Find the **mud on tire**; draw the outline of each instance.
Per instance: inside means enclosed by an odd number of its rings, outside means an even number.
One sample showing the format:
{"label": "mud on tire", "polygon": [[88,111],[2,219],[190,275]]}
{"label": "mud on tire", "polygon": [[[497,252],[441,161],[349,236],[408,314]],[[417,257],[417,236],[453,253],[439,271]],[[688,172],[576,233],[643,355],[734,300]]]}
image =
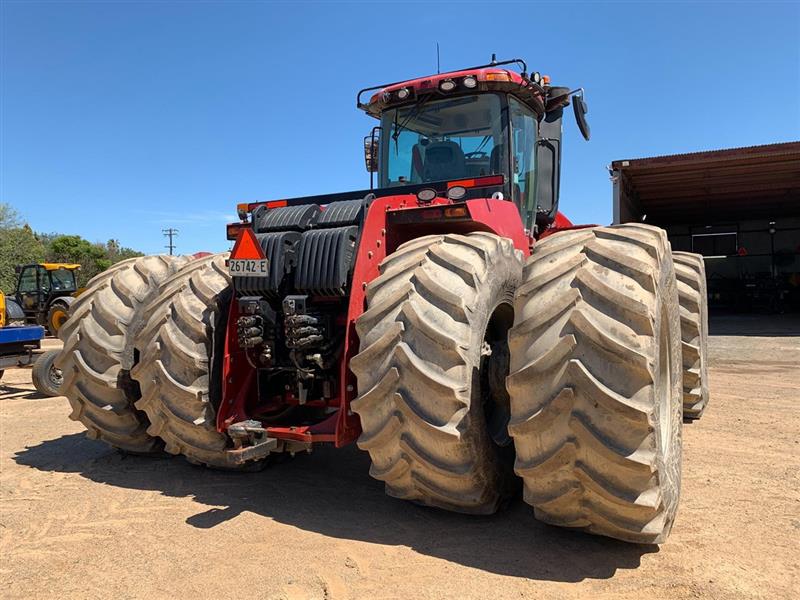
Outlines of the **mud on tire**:
{"label": "mud on tire", "polygon": [[71,419],[81,422],[87,429],[88,437],[101,440],[117,448],[134,453],[148,453],[160,450],[161,441],[146,433],[148,423],[144,415],[134,408],[127,385],[128,379],[124,364],[131,361],[125,357],[128,329],[142,306],[158,289],[159,284],[190,259],[185,257],[159,255],[133,258],[118,263],[91,280],[85,292],[79,296],[71,306],[68,320],[60,327],[59,336],[65,344],[54,364],[64,374],[60,392],[68,398],[72,408]]}
{"label": "mud on tire", "polygon": [[[513,447],[507,435],[508,410],[504,379],[507,369],[507,331],[513,320],[511,301],[521,274],[522,258],[510,240],[486,233],[425,236],[402,245],[380,264],[381,275],[367,287],[368,308],[356,322],[361,352],[352,359],[351,368],[356,375],[360,394],[351,406],[360,417],[363,432],[358,441],[359,447],[369,452],[372,462],[370,475],[385,482],[387,495],[427,505],[465,513],[494,513],[512,475]],[[487,359],[494,355],[494,378],[500,383],[489,395]],[[501,444],[512,452],[507,468],[503,466]],[[489,431],[500,434],[494,444]]]}
{"label": "mud on tire", "polygon": [[149,434],[163,439],[167,451],[173,454],[182,454],[192,463],[229,469],[227,461],[228,438],[216,430],[216,410],[221,392],[221,350],[230,299],[232,294],[231,281],[225,265],[226,254],[218,254],[193,261],[163,284],[158,295],[144,310],[148,319],[137,335],[134,344],[139,361],[131,370],[132,377],[139,384],[141,396],[135,406],[145,413],[150,421]]}
{"label": "mud on tire", "polygon": [[668,537],[677,510],[681,476],[681,358],[678,296],[670,246],[662,229],[637,224],[561,232],[539,242],[528,261],[515,300],[515,324],[510,333],[511,373],[508,379],[512,416],[510,428],[517,449],[516,473],[524,479],[524,497],[541,521],[634,542],[661,543]]}
{"label": "mud on tire", "polygon": [[683,370],[683,416],[686,421],[699,419],[705,410],[709,399],[707,363],[708,328],[707,287],[704,260],[700,254],[684,252],[673,252],[673,259],[676,273],[680,306]]}

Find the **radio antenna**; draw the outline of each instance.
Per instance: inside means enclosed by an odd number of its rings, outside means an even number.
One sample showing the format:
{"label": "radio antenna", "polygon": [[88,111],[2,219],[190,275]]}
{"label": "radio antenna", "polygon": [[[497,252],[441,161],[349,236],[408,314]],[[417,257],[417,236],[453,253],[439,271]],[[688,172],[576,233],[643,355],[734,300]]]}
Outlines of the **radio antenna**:
{"label": "radio antenna", "polygon": [[440,68],[440,57],[439,44],[440,43],[436,42],[437,63],[437,74],[441,73]]}

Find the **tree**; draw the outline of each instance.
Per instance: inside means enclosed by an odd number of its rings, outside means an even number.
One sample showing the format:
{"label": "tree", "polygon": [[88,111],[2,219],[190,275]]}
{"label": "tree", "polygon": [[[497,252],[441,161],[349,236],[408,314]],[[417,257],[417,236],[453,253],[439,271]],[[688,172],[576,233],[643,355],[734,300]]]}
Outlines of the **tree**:
{"label": "tree", "polygon": [[130,248],[122,246],[118,240],[112,238],[105,243],[92,243],[77,235],[66,235],[55,233],[34,233],[27,224],[22,226],[18,212],[8,203],[0,203],[0,289],[9,294],[15,289],[16,281],[15,266],[23,264],[37,263],[41,261],[75,263],[82,265],[78,275],[78,285],[83,286],[93,277],[116,263],[143,254]]}
{"label": "tree", "polygon": [[106,243],[108,257],[112,260],[119,254],[120,250],[120,244],[118,240],[114,239],[109,239]]}
{"label": "tree", "polygon": [[113,261],[114,263],[131,258],[135,257],[144,256],[144,254],[138,251],[132,249],[128,247],[120,247],[118,254],[115,257]]}
{"label": "tree", "polygon": [[0,289],[9,294],[13,292],[16,286],[16,279],[15,266],[23,264],[41,262],[45,257],[45,246],[35,235],[27,224],[22,227],[0,229]]}
{"label": "tree", "polygon": [[77,235],[61,235],[52,239],[47,250],[47,260],[53,262],[81,263],[81,269],[78,275],[79,285],[83,286],[93,277],[111,266],[112,262],[107,256],[107,250],[103,244],[93,244]]}
{"label": "tree", "polygon": [[19,228],[21,225],[18,213],[10,204],[6,203],[0,202],[0,230],[12,229]]}

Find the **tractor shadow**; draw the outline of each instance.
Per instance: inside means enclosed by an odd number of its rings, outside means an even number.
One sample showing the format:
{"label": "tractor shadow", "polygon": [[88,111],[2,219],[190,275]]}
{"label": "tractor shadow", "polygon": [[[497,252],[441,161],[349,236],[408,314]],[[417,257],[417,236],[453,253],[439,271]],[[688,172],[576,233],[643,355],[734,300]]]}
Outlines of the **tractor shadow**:
{"label": "tractor shadow", "polygon": [[208,530],[233,519],[245,511],[326,536],[394,546],[408,546],[417,552],[497,574],[551,581],[568,582],[612,577],[618,569],[638,568],[643,555],[659,551],[656,545],[635,545],[548,526],[535,520],[531,509],[518,498],[495,515],[484,517],[463,515],[421,507],[385,496],[382,483],[368,477],[369,461],[367,455],[353,446],[338,450],[331,448],[315,449],[314,454],[280,462],[259,473],[231,473],[197,468],[178,458],[125,456],[79,433],[63,436],[25,449],[13,456],[17,463],[47,472],[76,473],[94,482],[126,488],[157,491],[169,497],[190,497],[201,507],[199,512],[185,520],[189,526]]}

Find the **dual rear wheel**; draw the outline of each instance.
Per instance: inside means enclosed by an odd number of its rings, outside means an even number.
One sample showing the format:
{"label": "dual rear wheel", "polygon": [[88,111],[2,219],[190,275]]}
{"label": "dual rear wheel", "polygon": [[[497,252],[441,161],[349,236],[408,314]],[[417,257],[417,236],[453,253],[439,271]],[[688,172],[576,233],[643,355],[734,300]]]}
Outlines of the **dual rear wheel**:
{"label": "dual rear wheel", "polygon": [[489,234],[431,236],[408,242],[382,262],[381,275],[368,286],[368,310],[356,321],[362,349],[350,365],[358,378],[360,395],[352,406],[361,418],[363,432],[357,444],[372,455],[371,475],[385,482],[388,495],[462,512],[491,513],[521,479],[525,498],[541,521],[635,542],[660,543],[668,536],[677,509],[680,487],[682,382],[681,329],[677,284],[670,246],[663,231],[644,225],[622,225],[564,232],[539,241],[525,267],[509,241]]}
{"label": "dual rear wheel", "polygon": [[160,255],[132,258],[116,264],[90,281],[85,292],[79,296],[70,308],[70,315],[58,333],[65,346],[55,360],[55,366],[62,374],[61,393],[67,397],[72,407],[71,419],[81,422],[87,428],[87,435],[130,453],[147,454],[160,451],[163,445],[162,441],[146,432],[149,424],[145,415],[132,404],[136,394],[136,384],[130,380],[129,370],[133,362],[133,350],[129,343],[144,308],[158,291],[160,284],[186,264],[190,258]]}
{"label": "dual rear wheel", "polygon": [[198,257],[146,256],[121,262],[92,280],[87,289],[72,306],[71,314],[60,332],[65,346],[55,359],[54,369],[63,374],[61,393],[68,398],[73,410],[71,417],[84,425],[90,438],[99,439],[118,449],[135,454],[151,454],[163,451],[184,455],[191,463],[229,469],[227,458],[230,439],[216,430],[216,410],[221,388],[220,373],[225,321],[231,295],[231,281],[225,266],[227,253]]}
{"label": "dual rear wheel", "polygon": [[190,462],[224,467],[227,437],[217,432],[215,426],[216,403],[221,383],[211,372],[218,371],[220,354],[212,353],[221,334],[230,296],[230,278],[225,268],[226,253],[196,259],[167,256],[147,256],[121,262],[91,281],[86,292],[80,296],[61,332],[64,347],[54,365],[64,375],[60,392],[67,396],[73,409],[71,418],[84,424],[89,436],[129,453],[148,454],[166,451],[175,454],[184,454]]}

